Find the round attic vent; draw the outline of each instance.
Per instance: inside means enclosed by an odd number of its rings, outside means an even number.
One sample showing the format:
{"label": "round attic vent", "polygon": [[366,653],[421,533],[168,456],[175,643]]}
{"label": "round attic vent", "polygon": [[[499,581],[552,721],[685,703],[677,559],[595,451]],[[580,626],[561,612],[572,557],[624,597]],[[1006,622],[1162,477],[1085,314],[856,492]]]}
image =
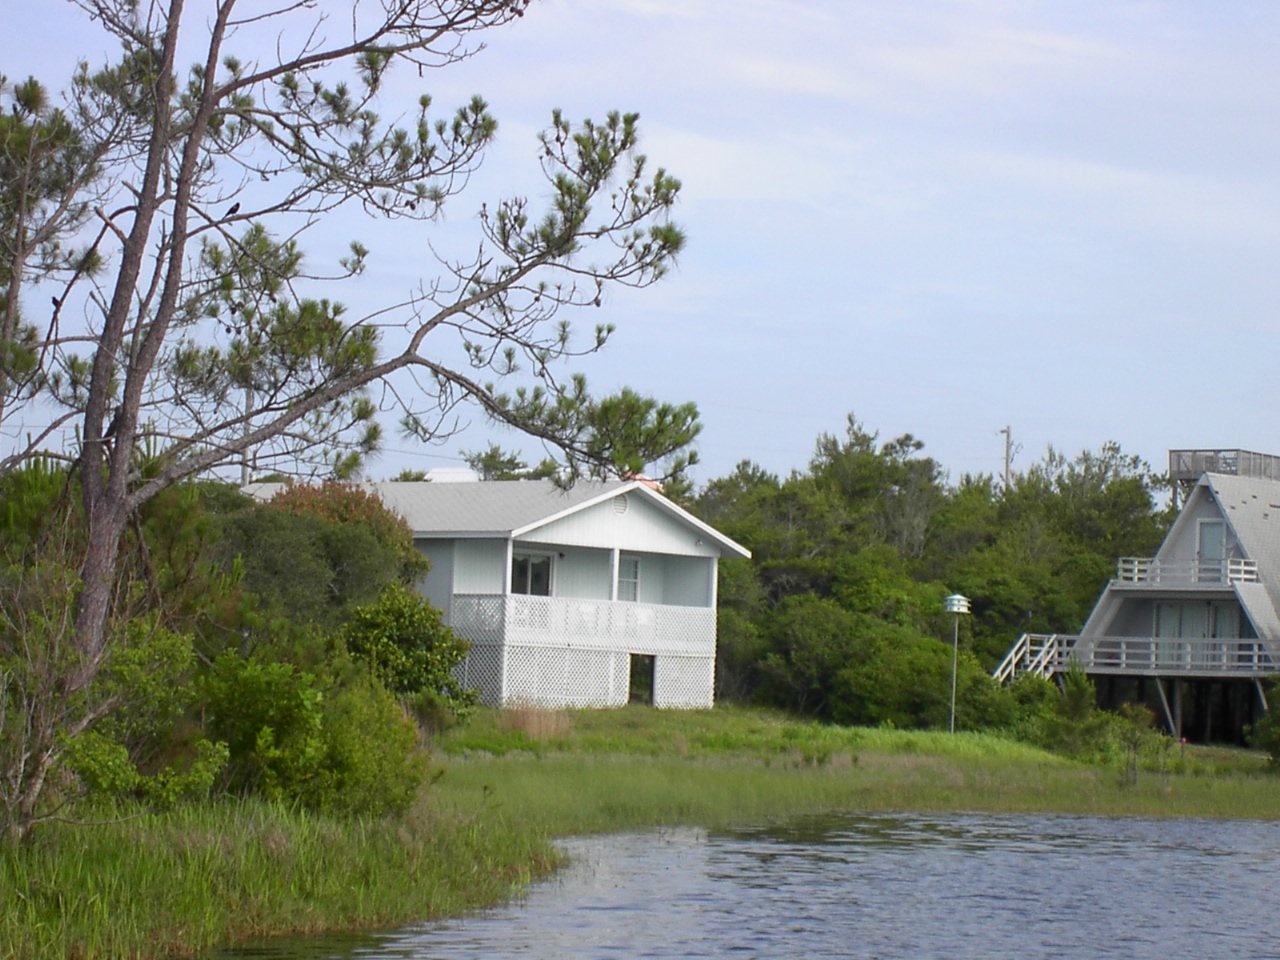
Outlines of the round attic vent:
{"label": "round attic vent", "polygon": [[612,499],[613,510],[616,515],[623,515],[628,511],[629,507],[628,497],[624,494],[621,494]]}

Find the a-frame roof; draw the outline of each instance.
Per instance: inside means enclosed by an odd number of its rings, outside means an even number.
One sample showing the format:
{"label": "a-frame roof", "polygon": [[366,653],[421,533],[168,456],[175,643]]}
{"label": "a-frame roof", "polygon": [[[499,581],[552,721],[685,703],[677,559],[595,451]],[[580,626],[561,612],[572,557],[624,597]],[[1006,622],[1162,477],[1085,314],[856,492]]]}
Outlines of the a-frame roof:
{"label": "a-frame roof", "polygon": [[[1271,610],[1258,609],[1258,597],[1253,597],[1251,615],[1260,634],[1265,628],[1261,620],[1273,626],[1279,619],[1276,613],[1280,608],[1280,482],[1273,480],[1222,474],[1205,473],[1199,484],[1217,504],[1244,558],[1256,561],[1259,578],[1271,603]],[[1241,602],[1249,606],[1248,598],[1241,594]]]}
{"label": "a-frame roof", "polygon": [[[1228,541],[1236,543],[1242,557],[1256,562],[1259,582],[1233,582],[1231,587],[1261,638],[1272,643],[1280,640],[1280,481],[1206,472],[1189,495],[1157,553],[1157,557],[1164,557],[1189,535],[1184,529],[1204,516],[1203,505],[1207,500],[1226,523],[1229,533]],[[1122,599],[1112,582],[1103,593],[1082,629],[1082,635],[1097,635],[1104,629]]]}

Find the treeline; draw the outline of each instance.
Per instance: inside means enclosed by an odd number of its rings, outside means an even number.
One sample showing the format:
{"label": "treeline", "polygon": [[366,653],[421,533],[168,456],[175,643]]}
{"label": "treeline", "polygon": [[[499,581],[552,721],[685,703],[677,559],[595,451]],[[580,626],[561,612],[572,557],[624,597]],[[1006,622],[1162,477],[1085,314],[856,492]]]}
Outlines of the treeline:
{"label": "treeline", "polygon": [[[113,595],[106,643],[93,663],[71,642],[77,593],[78,540],[85,535],[76,480],[63,469],[37,460],[0,478],[0,833],[15,838],[84,798],[107,802],[141,800],[153,808],[218,795],[259,796],[325,812],[395,813],[413,802],[428,771],[421,731],[464,715],[474,699],[450,675],[466,650],[412,585],[426,568],[406,524],[366,491],[345,484],[287,488],[268,502],[257,502],[228,484],[209,482],[174,485],[142,505],[121,547],[119,584]],[[67,696],[81,672],[93,672],[93,680]]]}
{"label": "treeline", "polygon": [[1018,721],[1018,692],[998,689],[989,675],[1020,633],[1078,631],[1121,556],[1154,554],[1172,519],[1166,480],[1114,444],[1069,458],[1051,449],[1043,459],[1011,478],[1007,489],[990,476],[965,476],[953,483],[911,434],[882,441],[850,415],[844,436],[821,435],[808,468],[781,479],[748,461],[706,486],[693,502],[699,515],[753,551],[753,560],[722,562],[717,673],[719,697],[764,702],[838,723],[938,727],[949,723],[953,619],[944,612],[944,596],[957,592],[972,599],[972,616],[961,617],[957,723],[965,728],[1006,727]]}

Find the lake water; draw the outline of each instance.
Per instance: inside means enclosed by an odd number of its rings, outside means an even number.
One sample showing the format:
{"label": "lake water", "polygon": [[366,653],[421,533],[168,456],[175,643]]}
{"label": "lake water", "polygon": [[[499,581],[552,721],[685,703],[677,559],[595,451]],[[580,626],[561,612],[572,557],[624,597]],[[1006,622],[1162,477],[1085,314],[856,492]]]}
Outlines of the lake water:
{"label": "lake water", "polygon": [[417,926],[374,936],[274,943],[222,957],[292,958],[399,958],[417,960],[505,960],[509,958],[726,958],[839,957],[867,958],[1160,958],[1280,958],[1280,824],[1248,821],[1164,820],[968,815],[880,815],[807,818],[782,826],[711,832],[686,829],[575,839],[564,843],[573,863],[513,904],[456,921]]}

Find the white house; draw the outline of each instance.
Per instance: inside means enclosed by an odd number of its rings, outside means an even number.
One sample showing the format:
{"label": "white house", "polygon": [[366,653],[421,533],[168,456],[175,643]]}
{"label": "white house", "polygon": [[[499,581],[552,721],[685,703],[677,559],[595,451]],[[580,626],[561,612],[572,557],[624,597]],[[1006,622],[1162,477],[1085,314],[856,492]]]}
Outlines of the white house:
{"label": "white house", "polygon": [[1097,682],[1104,703],[1139,698],[1153,703],[1172,732],[1207,740],[1216,734],[1236,737],[1267,708],[1262,679],[1280,670],[1280,458],[1239,450],[1177,450],[1170,453],[1171,474],[1185,497],[1179,514],[1154,558],[1120,557],[1116,572],[1078,635],[1023,635],[995,673],[998,680],[1007,680],[1026,671],[1048,677],[1076,666]]}
{"label": "white house", "polygon": [[565,491],[544,480],[464,483],[388,482],[371,485],[386,505],[406,519],[431,567],[419,588],[444,613],[447,624],[472,644],[461,678],[490,705],[526,704],[547,707],[605,707],[626,704],[634,688],[658,707],[701,708],[713,703],[716,632],[717,564],[722,556],[749,557],[751,553],[640,481],[582,482]]}

